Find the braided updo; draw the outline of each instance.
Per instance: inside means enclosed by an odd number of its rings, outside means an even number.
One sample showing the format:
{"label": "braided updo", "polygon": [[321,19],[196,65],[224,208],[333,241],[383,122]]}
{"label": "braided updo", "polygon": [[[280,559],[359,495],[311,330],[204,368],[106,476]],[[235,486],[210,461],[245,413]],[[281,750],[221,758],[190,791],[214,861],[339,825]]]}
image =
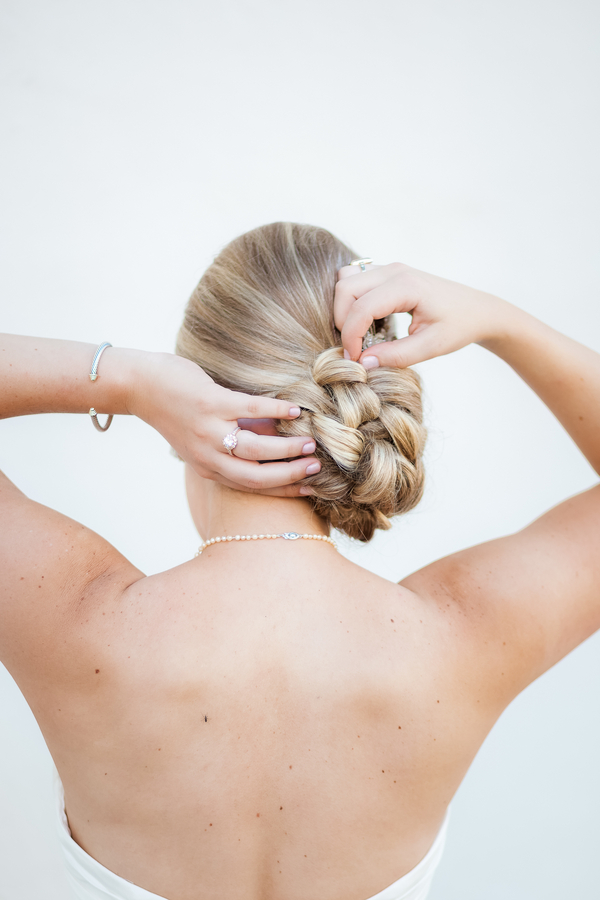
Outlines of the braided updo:
{"label": "braided updo", "polygon": [[421,459],[425,441],[419,376],[410,369],[382,367],[367,371],[361,364],[343,358],[340,335],[333,322],[333,305],[337,271],[355,256],[349,248],[323,228],[279,222],[246,233],[229,244],[206,271],[189,301],[175,352],[196,362],[218,383],[230,389],[289,400],[303,409],[299,418],[276,423],[281,435],[313,435],[322,471],[306,480],[314,493],[308,498],[318,514],[334,527],[361,541],[370,541],[376,528],[389,529],[391,517],[415,507],[422,495],[424,474]]}

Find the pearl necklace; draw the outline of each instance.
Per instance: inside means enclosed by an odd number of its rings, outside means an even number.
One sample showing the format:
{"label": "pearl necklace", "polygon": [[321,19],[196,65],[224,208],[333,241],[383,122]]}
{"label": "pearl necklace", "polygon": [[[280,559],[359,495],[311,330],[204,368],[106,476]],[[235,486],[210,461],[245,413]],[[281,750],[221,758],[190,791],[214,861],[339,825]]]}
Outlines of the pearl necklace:
{"label": "pearl necklace", "polygon": [[302,534],[295,532],[287,532],[279,534],[273,534],[222,536],[212,538],[202,543],[195,555],[200,556],[203,551],[210,546],[218,543],[236,541],[246,541],[282,538],[288,540],[294,541],[299,539],[314,540],[322,541],[330,544],[337,550],[337,545],[331,537],[323,535],[313,534]]}

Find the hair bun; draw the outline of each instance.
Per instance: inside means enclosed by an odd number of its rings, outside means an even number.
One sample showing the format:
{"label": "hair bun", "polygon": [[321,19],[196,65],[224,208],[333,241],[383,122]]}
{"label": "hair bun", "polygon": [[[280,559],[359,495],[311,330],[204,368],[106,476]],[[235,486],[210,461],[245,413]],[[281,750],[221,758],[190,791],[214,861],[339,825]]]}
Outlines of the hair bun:
{"label": "hair bun", "polygon": [[422,423],[420,380],[411,369],[379,368],[367,371],[361,364],[344,359],[333,310],[338,270],[360,256],[323,228],[279,221],[250,231],[228,244],[205,272],[189,301],[177,341],[177,353],[196,362],[217,383],[231,390],[289,400],[304,411],[295,421],[281,420],[277,426],[281,434],[314,436],[322,471],[306,480],[315,493],[310,499],[317,513],[336,528],[361,541],[370,540],[376,528],[389,529],[389,517],[413,508],[421,497],[423,485],[422,453],[426,435]]}
{"label": "hair bun", "polygon": [[362,541],[370,540],[376,528],[390,528],[389,518],[414,507],[422,496],[424,475],[421,458],[426,434],[423,426],[420,383],[418,375],[410,369],[380,368],[368,371],[359,363],[344,359],[342,347],[326,349],[316,357],[306,378],[287,387],[276,395],[297,404],[302,408],[301,416],[292,421],[280,420],[278,427],[280,433],[288,435],[312,434],[317,446],[316,452],[322,471],[306,480],[314,492],[310,499],[317,513],[327,519],[333,526]]}

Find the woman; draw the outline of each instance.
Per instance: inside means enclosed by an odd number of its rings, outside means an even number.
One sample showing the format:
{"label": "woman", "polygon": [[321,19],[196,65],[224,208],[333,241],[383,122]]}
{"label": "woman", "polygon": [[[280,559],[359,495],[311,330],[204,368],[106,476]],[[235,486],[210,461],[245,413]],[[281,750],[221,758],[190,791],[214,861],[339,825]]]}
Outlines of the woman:
{"label": "woman", "polygon": [[[204,275],[189,303],[175,356],[106,348],[99,361],[97,381],[88,379],[94,346],[4,336],[0,356],[3,416],[55,411],[136,414],[161,432],[185,461],[189,505],[206,549],[176,569],[148,578],[91,531],[27,499],[8,479],[2,479],[2,657],[35,712],[65,788],[61,840],[77,898],[207,900],[228,895],[244,900],[392,900],[424,898],[442,849],[448,804],[495,719],[520,691],[600,626],[599,575],[600,490],[596,487],[565,502],[519,533],[449,556],[395,585],[345,560],[326,540],[331,525],[362,541],[417,503],[422,491],[423,432],[418,378],[407,366],[477,342],[509,363],[557,416],[597,472],[600,465],[600,357],[498,298],[400,265],[352,266],[352,252],[323,229],[277,223],[246,234],[228,246]],[[387,317],[396,311],[412,313],[408,338],[390,341]]]}

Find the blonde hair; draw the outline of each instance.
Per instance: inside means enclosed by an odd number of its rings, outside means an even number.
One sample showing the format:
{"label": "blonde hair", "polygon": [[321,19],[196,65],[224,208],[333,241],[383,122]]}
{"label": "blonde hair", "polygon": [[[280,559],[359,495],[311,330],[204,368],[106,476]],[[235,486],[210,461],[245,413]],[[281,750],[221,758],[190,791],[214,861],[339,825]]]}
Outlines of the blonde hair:
{"label": "blonde hair", "polygon": [[361,364],[344,359],[340,337],[333,320],[333,305],[337,271],[356,255],[324,228],[288,223],[273,223],[243,234],[224,248],[204,274],[189,301],[177,341],[176,353],[197,363],[220,385],[238,391],[289,400],[303,409],[298,419],[277,421],[278,431],[284,435],[313,435],[322,471],[306,479],[314,494],[308,498],[317,513],[332,526],[361,541],[370,541],[376,528],[389,529],[389,517],[411,510],[422,497],[424,473],[421,459],[425,441],[419,376],[413,370],[382,367],[367,371]]}

